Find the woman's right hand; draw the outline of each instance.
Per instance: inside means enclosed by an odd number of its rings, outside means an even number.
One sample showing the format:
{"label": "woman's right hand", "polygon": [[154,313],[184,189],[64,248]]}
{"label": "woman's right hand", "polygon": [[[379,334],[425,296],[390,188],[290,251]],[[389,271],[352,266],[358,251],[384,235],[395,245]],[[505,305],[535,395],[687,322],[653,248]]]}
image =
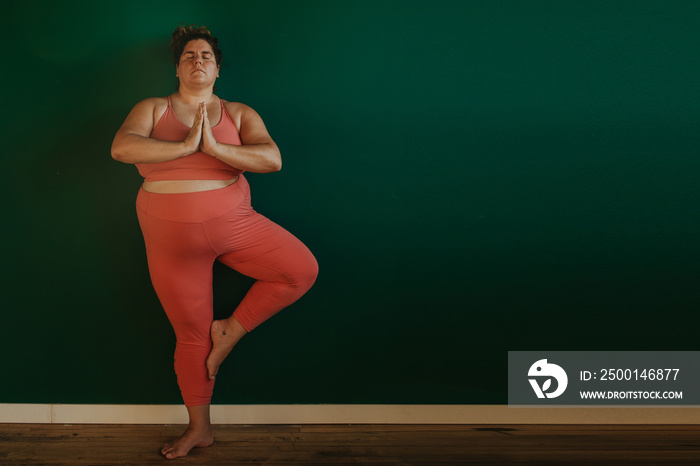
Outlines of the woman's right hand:
{"label": "woman's right hand", "polygon": [[142,163],[156,163],[169,161],[192,154],[200,150],[202,135],[202,114],[196,115],[193,126],[184,141],[165,141],[151,138],[150,136],[156,124],[156,108],[161,118],[168,105],[167,98],[149,98],[140,102],[133,108],[116,134],[112,144],[111,153],[113,158],[118,161],[131,164]]}

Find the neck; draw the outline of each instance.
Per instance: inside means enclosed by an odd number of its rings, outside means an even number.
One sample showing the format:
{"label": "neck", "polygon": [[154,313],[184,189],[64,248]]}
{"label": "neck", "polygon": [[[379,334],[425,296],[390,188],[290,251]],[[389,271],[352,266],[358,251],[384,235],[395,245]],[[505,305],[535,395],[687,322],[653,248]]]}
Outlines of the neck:
{"label": "neck", "polygon": [[176,94],[182,102],[188,105],[197,105],[201,102],[209,103],[214,96],[212,87],[207,88],[197,89],[189,89],[185,87],[181,84],[179,89]]}

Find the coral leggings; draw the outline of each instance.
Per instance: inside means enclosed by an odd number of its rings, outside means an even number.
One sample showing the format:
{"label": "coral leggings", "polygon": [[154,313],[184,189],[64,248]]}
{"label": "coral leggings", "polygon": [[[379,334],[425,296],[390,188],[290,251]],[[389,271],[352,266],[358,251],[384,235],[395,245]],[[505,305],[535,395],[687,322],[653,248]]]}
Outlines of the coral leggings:
{"label": "coral leggings", "polygon": [[136,202],[138,218],[144,236],[151,279],[155,290],[176,334],[175,367],[178,383],[186,406],[210,404],[214,381],[209,380],[205,363],[212,346],[210,328],[213,317],[213,301],[212,284],[213,264],[216,259],[239,272],[257,280],[232,314],[248,332],[298,299],[313,285],[318,272],[317,262],[306,246],[289,232],[253,210],[251,206],[249,184],[242,174],[238,181],[224,188],[202,192],[166,194],[152,193],[140,189]]}

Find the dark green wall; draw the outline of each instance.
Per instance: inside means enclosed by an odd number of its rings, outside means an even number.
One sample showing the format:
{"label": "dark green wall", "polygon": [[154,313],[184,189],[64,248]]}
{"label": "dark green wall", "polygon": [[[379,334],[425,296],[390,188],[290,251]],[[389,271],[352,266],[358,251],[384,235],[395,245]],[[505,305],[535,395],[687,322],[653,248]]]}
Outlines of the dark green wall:
{"label": "dark green wall", "polygon": [[[176,77],[166,49],[170,33],[179,22],[205,24],[219,36],[224,56],[218,95],[256,108],[281,148],[285,166],[279,174],[249,175],[255,208],[298,235],[316,254],[322,271],[314,288],[301,300],[261,326],[239,343],[218,378],[214,403],[506,403],[506,358],[508,350],[696,350],[699,301],[698,128],[700,124],[700,3],[693,1],[265,1],[10,2],[1,13],[12,33],[5,35],[0,73],[3,93],[2,150],[2,319],[0,323],[0,402],[71,403],[180,403],[172,365],[174,337],[150,284],[134,204],[140,180],[135,167],[114,162],[108,154],[112,138],[131,107],[142,98],[171,94]],[[216,268],[216,313],[230,313],[250,281],[222,268]]]}

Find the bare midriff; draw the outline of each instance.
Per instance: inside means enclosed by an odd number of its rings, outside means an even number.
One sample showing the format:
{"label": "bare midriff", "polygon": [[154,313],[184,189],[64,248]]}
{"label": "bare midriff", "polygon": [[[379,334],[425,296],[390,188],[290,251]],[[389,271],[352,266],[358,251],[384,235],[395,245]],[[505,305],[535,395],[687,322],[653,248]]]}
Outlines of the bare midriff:
{"label": "bare midriff", "polygon": [[236,182],[239,177],[228,180],[175,180],[153,181],[145,181],[142,186],[145,191],[155,193],[185,193],[206,191],[218,189],[226,187]]}

